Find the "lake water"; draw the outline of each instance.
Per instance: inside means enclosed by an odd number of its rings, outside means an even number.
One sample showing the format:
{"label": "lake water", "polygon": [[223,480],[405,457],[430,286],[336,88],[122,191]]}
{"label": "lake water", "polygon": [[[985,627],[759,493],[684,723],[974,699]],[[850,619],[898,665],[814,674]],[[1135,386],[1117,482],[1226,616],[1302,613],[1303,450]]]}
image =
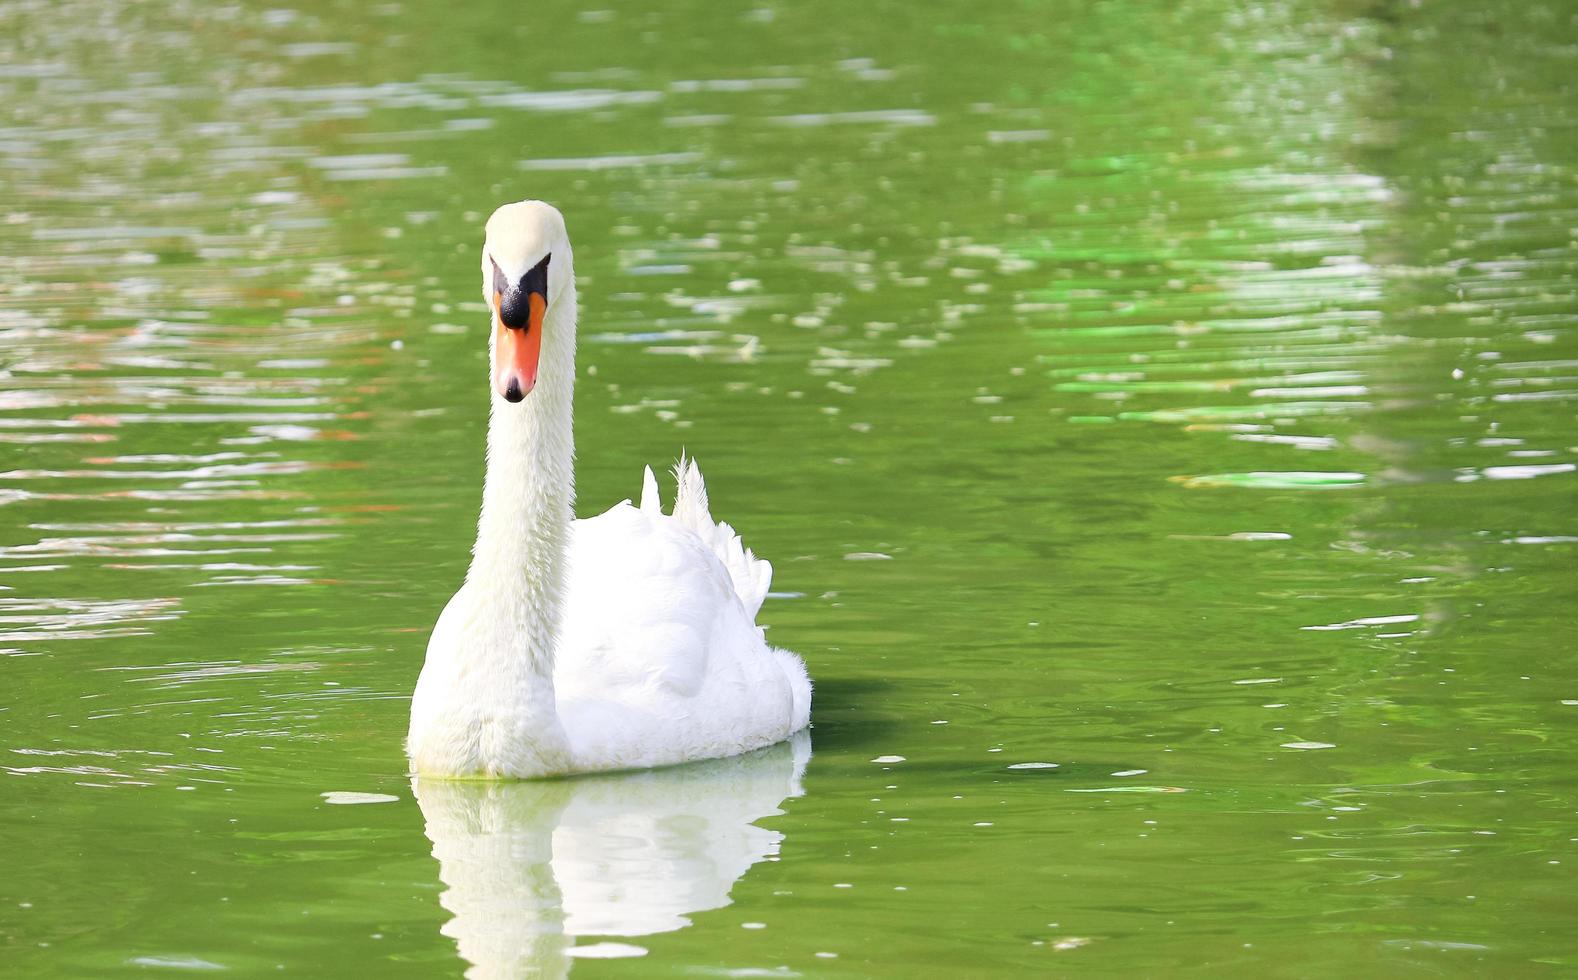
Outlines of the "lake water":
{"label": "lake water", "polygon": [[[1113,975],[1536,975],[1578,968],[1578,15],[1565,3],[702,4],[206,4],[30,0],[0,13],[0,973],[31,977],[223,971],[238,975],[936,976],[1097,971]],[[776,566],[769,638],[804,655],[818,688],[810,738],[723,764],[551,784],[412,785],[400,745],[428,630],[464,572],[481,492],[487,326],[476,274],[482,220],[497,203],[529,195],[558,203],[575,239],[583,306],[577,412],[581,514],[638,493],[641,467],[696,453],[720,515]]]}

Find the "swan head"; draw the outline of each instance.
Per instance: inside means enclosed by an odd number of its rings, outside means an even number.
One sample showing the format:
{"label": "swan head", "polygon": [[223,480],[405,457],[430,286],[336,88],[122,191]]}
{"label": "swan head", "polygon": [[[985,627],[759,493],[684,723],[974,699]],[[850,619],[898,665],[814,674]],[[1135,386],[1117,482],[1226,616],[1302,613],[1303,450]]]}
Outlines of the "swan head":
{"label": "swan head", "polygon": [[562,214],[555,207],[541,201],[527,200],[500,206],[488,220],[481,264],[484,297],[492,314],[492,378],[494,390],[509,403],[521,402],[536,384],[547,316],[567,291],[572,278],[570,248]]}

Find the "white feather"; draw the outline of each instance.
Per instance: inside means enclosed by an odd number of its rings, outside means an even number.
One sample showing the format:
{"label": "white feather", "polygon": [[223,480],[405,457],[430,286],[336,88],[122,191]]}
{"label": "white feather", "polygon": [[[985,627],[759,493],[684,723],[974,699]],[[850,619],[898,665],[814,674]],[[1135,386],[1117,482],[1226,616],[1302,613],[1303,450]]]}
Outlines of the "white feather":
{"label": "white feather", "polygon": [[646,513],[661,513],[661,502],[655,478],[650,466],[645,466],[644,470],[640,509]]}

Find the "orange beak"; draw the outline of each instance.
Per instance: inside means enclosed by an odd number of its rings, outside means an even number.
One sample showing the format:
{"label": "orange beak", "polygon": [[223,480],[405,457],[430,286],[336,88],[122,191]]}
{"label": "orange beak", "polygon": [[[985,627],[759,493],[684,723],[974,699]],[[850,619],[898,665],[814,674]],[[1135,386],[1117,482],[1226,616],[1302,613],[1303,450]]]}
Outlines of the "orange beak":
{"label": "orange beak", "polygon": [[523,328],[512,328],[505,325],[499,314],[503,298],[501,293],[495,292],[494,301],[495,323],[495,390],[506,400],[512,403],[520,402],[535,387],[540,356],[546,300],[541,294],[534,292],[528,295],[528,318]]}

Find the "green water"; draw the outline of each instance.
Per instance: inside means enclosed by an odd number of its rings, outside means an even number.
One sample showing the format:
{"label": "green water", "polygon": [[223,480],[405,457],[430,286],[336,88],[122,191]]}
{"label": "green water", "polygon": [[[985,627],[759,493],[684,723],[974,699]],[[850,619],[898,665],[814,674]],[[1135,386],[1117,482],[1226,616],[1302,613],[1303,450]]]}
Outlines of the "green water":
{"label": "green water", "polygon": [[[1009,971],[1133,975],[1543,975],[1578,970],[1578,567],[1578,14],[1561,2],[1062,3],[561,5],[33,2],[0,7],[0,974],[31,977],[223,971],[238,975],[500,975],[967,976]],[[641,468],[692,450],[706,467],[715,510],[776,566],[769,637],[804,656],[818,687],[811,740],[731,762],[648,775],[501,787],[412,786],[399,744],[428,629],[464,572],[479,499],[487,383],[476,257],[486,213],[524,195],[556,201],[570,220],[583,296],[577,426],[582,515],[637,493]]]}

